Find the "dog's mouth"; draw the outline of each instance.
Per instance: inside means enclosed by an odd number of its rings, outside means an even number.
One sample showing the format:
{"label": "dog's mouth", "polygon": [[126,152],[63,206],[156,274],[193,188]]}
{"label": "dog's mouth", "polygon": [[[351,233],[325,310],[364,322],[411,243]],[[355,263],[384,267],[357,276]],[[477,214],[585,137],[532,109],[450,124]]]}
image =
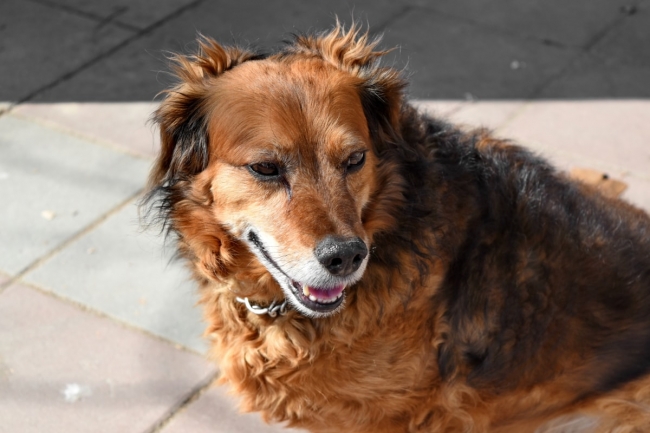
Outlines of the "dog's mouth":
{"label": "dog's mouth", "polygon": [[339,285],[332,288],[316,288],[291,280],[291,284],[292,292],[297,299],[304,305],[311,309],[323,312],[336,310],[343,303],[344,295],[345,285]]}
{"label": "dog's mouth", "polygon": [[287,296],[291,304],[295,306],[301,312],[313,317],[325,317],[335,313],[341,309],[345,299],[345,284],[339,284],[328,287],[315,287],[308,284],[297,281],[287,275],[271,256],[257,234],[251,229],[247,235],[247,239],[255,248],[258,254],[262,258],[270,272],[280,285]]}

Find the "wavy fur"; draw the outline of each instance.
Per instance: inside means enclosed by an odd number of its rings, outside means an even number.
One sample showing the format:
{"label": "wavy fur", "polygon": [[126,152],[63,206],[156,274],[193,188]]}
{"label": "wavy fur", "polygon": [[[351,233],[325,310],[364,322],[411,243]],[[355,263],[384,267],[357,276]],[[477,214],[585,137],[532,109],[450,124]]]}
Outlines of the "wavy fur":
{"label": "wavy fur", "polygon": [[[162,151],[151,174],[147,199],[150,207],[178,237],[179,253],[187,260],[200,287],[214,359],[218,362],[223,378],[242,399],[242,410],[261,412],[266,419],[319,432],[517,432],[529,431],[638,432],[650,430],[650,387],[650,219],[643,212],[572,181],[526,150],[490,136],[486,131],[465,132],[416,112],[403,97],[404,83],[396,70],[380,66],[377,43],[355,27],[346,30],[338,24],[330,33],[299,36],[278,52],[265,56],[202,38],[196,56],[175,56],[178,85],[168,90],[155,118],[161,130]],[[244,295],[263,306],[286,295],[242,235],[252,227],[271,234],[280,246],[270,253],[291,272],[325,235],[356,236],[370,246],[370,260],[361,280],[346,289],[345,307],[340,313],[315,320],[293,311],[276,319],[252,314],[233,298]],[[267,160],[281,168],[277,182],[260,181],[246,167]],[[349,151],[366,148],[366,165],[356,174],[340,174]]]}

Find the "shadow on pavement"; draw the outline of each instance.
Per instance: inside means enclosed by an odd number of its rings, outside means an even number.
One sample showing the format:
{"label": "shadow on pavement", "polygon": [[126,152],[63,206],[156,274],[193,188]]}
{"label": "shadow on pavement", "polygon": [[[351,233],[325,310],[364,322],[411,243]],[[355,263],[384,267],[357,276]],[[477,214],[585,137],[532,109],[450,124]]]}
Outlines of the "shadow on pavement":
{"label": "shadow on pavement", "polygon": [[0,8],[0,102],[103,102],[150,101],[169,84],[167,52],[191,52],[198,31],[226,44],[236,43],[268,50],[295,32],[327,30],[332,26],[336,15],[349,24],[351,17],[369,25],[372,35],[384,34],[383,47],[399,47],[384,60],[387,64],[406,69],[412,97],[420,99],[545,99],[646,98],[650,96],[650,52],[646,49],[650,34],[650,2],[646,0],[509,0],[482,1],[466,0],[339,0],[315,3],[297,0],[254,1],[160,0],[93,2],[78,0],[4,0]]}

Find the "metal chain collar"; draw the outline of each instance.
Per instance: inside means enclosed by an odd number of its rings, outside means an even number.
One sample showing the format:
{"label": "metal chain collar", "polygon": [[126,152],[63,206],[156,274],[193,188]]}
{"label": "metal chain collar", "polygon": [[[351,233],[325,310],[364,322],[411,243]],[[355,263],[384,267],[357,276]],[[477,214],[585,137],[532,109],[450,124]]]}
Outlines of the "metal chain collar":
{"label": "metal chain collar", "polygon": [[273,318],[275,318],[278,314],[282,316],[286,314],[288,306],[287,298],[281,302],[274,300],[271,303],[268,307],[264,308],[258,305],[252,305],[247,297],[244,298],[236,297],[237,301],[246,305],[247,309],[251,312],[257,315],[264,315],[266,314]]}

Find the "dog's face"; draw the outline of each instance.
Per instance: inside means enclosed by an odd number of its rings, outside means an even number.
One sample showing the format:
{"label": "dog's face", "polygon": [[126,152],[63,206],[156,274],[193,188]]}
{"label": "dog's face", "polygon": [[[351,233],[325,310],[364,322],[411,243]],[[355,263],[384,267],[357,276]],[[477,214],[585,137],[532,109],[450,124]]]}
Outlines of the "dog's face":
{"label": "dog's face", "polygon": [[[179,235],[186,254],[208,277],[228,275],[232,266],[254,268],[249,252],[261,263],[282,290],[276,297],[286,297],[299,312],[311,317],[326,317],[343,308],[346,288],[361,278],[367,265],[372,234],[395,219],[385,214],[381,188],[394,195],[381,181],[385,168],[380,167],[369,125],[389,125],[389,102],[401,87],[395,76],[370,66],[379,53],[371,52],[372,45],[360,45],[353,36],[335,33],[295,44],[294,51],[256,60],[251,53],[222,47],[210,40],[203,43],[201,56],[179,59],[181,84],[167,93],[156,118],[161,127],[162,151],[151,177],[152,194],[159,194],[165,218]],[[368,119],[368,108],[372,107],[378,118]],[[249,251],[236,251],[235,245],[246,245]]]}
{"label": "dog's face", "polygon": [[216,86],[208,127],[210,148],[210,187],[216,217],[231,235],[243,241],[273,276],[293,305],[306,315],[318,317],[336,312],[343,304],[345,287],[362,277],[368,258],[368,239],[361,217],[374,189],[376,158],[372,149],[367,123],[358,92],[349,76],[316,59],[283,63],[267,60],[245,63],[221,77]]}

